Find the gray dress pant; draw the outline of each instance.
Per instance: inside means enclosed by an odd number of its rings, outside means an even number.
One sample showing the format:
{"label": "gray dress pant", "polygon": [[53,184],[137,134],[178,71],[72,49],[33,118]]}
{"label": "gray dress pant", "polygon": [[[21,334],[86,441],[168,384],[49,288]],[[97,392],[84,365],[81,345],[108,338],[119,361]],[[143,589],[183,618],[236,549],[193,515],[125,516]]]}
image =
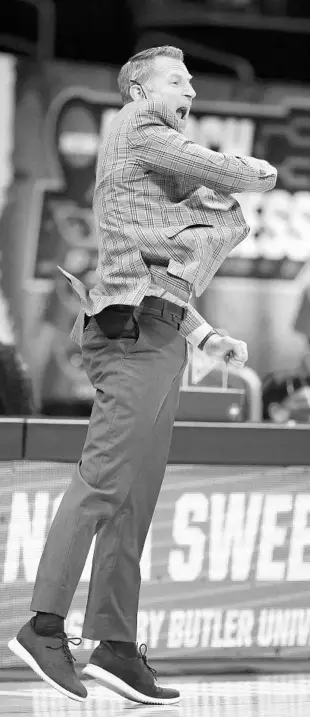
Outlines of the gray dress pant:
{"label": "gray dress pant", "polygon": [[[178,331],[180,319],[163,309],[142,306],[131,308],[128,314],[117,307],[110,307],[103,312],[106,324],[98,326],[99,318],[92,317],[84,329],[82,347],[84,367],[96,391],[94,402],[83,452],[51,526],[39,565],[31,605],[31,611],[51,612],[66,617],[83,570],[94,534],[96,539],[88,597],[82,634],[86,638],[97,640],[115,640],[136,642],[137,616],[141,578],[139,563],[162,483],[168,458],[174,421],[178,405],[180,385],[187,361],[187,341]],[[112,335],[118,318],[123,319],[122,329]]]}

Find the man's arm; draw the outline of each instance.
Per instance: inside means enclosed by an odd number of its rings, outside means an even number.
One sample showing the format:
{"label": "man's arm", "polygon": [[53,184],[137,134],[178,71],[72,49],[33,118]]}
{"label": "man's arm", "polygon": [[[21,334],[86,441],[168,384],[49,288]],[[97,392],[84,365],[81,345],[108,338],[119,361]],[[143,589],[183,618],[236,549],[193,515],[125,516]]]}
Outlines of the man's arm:
{"label": "man's arm", "polygon": [[173,176],[187,176],[192,178],[200,184],[222,193],[261,192],[268,191],[274,187],[277,179],[277,170],[266,161],[248,157],[239,157],[212,151],[190,141],[170,126],[167,113],[163,113],[161,103],[150,103],[139,107],[138,102],[136,112],[131,117],[131,130],[129,134],[129,142],[136,157],[145,169]]}

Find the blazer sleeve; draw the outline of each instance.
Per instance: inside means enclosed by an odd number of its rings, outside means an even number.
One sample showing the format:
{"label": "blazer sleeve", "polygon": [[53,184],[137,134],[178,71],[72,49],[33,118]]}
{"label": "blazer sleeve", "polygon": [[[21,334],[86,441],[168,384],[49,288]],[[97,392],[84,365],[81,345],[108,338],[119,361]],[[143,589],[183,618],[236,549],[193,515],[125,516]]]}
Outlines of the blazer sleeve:
{"label": "blazer sleeve", "polygon": [[187,306],[186,317],[181,321],[180,328],[180,334],[187,339],[188,342],[197,347],[202,340],[213,328],[199,313],[190,303]]}
{"label": "blazer sleeve", "polygon": [[216,152],[203,147],[189,140],[169,124],[168,113],[162,112],[160,104],[153,103],[149,105],[143,105],[137,109],[130,119],[131,124],[128,139],[132,150],[139,163],[144,169],[171,176],[182,176],[186,175],[194,179],[198,183],[221,193],[262,192],[268,191],[275,186],[277,178],[277,170],[266,161],[244,156],[240,157]]}

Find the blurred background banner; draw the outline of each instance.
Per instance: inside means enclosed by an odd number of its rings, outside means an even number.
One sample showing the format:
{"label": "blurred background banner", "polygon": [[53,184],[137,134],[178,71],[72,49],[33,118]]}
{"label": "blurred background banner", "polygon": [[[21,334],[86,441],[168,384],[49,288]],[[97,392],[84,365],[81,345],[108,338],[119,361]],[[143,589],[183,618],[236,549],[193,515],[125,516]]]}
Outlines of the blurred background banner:
{"label": "blurred background banner", "polygon": [[[197,660],[262,658],[307,659],[309,655],[310,634],[309,585],[310,572],[309,553],[309,466],[281,466],[169,465],[141,560],[142,581],[137,641],[148,643],[154,659]],[[0,668],[18,665],[18,659],[7,649],[7,642],[29,618],[29,606],[38,564],[50,525],[72,475],[73,464],[32,461],[12,461],[0,463],[1,505],[3,517],[0,559],[1,609]],[[80,636],[88,591],[94,542],[93,542],[66,621],[66,633]],[[96,643],[84,638],[80,647],[72,646],[78,662],[85,662]]]}
{"label": "blurred background banner", "polygon": [[12,155],[14,143],[14,125],[15,103],[15,57],[0,52],[0,100],[1,104],[0,123],[0,217],[7,199],[7,193],[13,179],[13,157]]}
{"label": "blurred background banner", "polygon": [[14,128],[15,106],[15,92],[16,74],[15,69],[16,65],[15,58],[7,54],[0,52],[0,105],[1,109],[0,114],[0,344],[14,343],[11,320],[9,316],[9,308],[3,290],[3,280],[5,283],[5,274],[4,270],[8,269],[7,259],[3,260],[6,248],[6,244],[9,240],[9,231],[3,220],[5,211],[12,199],[12,189],[14,181]]}
{"label": "blurred background banner", "polygon": [[[31,370],[37,400],[45,412],[60,413],[72,406],[75,413],[88,412],[93,392],[82,368],[80,352],[69,338],[69,332],[78,311],[78,303],[69,286],[55,267],[59,264],[92,286],[97,259],[97,252],[92,213],[92,202],[98,145],[111,120],[121,106],[116,87],[116,68],[72,65],[68,63],[50,63],[41,71],[31,62],[20,60],[17,64],[14,168],[15,173],[14,196],[7,209],[5,229],[7,239],[3,260],[5,268],[6,286],[21,339],[22,348]],[[310,94],[267,84],[259,102],[227,101],[227,80],[216,82],[200,77],[197,97],[186,133],[191,140],[218,151],[240,155],[251,155],[266,159],[278,168],[279,176],[277,187],[267,194],[247,194],[240,197],[245,216],[251,227],[251,234],[227,259],[207,291],[196,302],[197,307],[209,322],[246,341],[249,347],[249,365],[262,376],[269,371],[292,367],[302,350],[304,339],[294,331],[293,325],[301,294],[308,282],[307,263],[310,251],[310,130],[309,126]]]}

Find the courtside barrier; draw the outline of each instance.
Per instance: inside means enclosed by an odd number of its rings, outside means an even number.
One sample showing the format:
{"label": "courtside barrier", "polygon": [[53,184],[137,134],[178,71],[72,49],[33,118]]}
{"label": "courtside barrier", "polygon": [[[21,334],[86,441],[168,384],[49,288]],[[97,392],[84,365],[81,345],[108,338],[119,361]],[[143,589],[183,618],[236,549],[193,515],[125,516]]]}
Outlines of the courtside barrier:
{"label": "courtside barrier", "polygon": [[25,438],[26,422],[24,418],[9,418],[0,418],[0,461],[9,460],[21,460],[24,455]]}
{"label": "courtside barrier", "polygon": [[[302,424],[292,426],[271,424],[237,423],[175,422],[168,464],[207,464],[248,465],[310,465],[310,426]],[[88,419],[10,418],[0,418],[0,461],[23,459],[37,461],[75,462],[79,460],[87,432]]]}
{"label": "courtside barrier", "polygon": [[[175,422],[168,464],[217,464],[240,465],[310,465],[310,426],[298,425],[292,427],[273,424],[227,423]],[[23,458],[27,460],[36,460],[74,462],[79,460],[87,432],[88,421],[76,419],[31,419],[25,419],[25,441]]]}

